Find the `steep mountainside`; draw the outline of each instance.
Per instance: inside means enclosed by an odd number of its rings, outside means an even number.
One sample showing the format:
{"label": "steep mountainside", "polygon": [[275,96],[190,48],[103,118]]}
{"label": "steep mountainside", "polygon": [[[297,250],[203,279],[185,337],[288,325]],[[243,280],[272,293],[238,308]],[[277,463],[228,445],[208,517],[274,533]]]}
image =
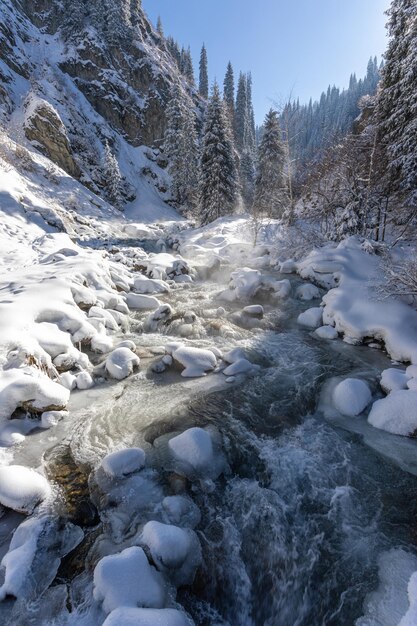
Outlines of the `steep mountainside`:
{"label": "steep mountainside", "polygon": [[168,198],[164,160],[159,151],[165,128],[165,109],[173,84],[179,84],[182,97],[198,111],[202,103],[194,89],[180,73],[164,42],[150,24],[137,1],[115,0],[111,3],[100,0],[63,2],[55,0],[3,0],[0,7],[0,123],[4,133],[19,144],[37,148],[61,168],[97,193],[106,195],[106,178],[103,166],[104,148],[106,141],[117,158],[124,181],[124,202],[160,204]]}

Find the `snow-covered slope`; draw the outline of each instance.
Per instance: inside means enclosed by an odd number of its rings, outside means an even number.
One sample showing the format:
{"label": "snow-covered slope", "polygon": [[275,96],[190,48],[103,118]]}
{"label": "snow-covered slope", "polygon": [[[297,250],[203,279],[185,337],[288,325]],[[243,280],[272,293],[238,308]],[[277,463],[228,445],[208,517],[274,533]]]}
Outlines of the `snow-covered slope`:
{"label": "snow-covered slope", "polygon": [[174,60],[140,8],[120,22],[118,36],[103,27],[103,17],[98,2],[90,2],[90,12],[80,17],[77,25],[71,26],[75,10],[73,4],[49,0],[45,2],[19,2],[15,0],[4,0],[0,7],[0,124],[3,144],[9,139],[30,150],[37,149],[74,178],[102,197],[107,197],[107,179],[104,167],[104,149],[106,142],[117,159],[122,177],[123,203],[130,218],[140,221],[175,219],[175,212],[165,205],[169,197],[169,178],[165,171],[166,163],[160,150],[165,128],[165,109],[173,85],[178,83],[182,96],[198,110],[202,103],[194,89],[180,73]]}

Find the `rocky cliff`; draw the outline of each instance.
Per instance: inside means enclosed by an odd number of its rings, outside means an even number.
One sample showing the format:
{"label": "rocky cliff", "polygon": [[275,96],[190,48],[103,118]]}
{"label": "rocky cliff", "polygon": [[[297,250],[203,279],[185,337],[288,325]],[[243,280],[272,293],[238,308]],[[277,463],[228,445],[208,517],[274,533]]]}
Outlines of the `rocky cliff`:
{"label": "rocky cliff", "polygon": [[158,172],[158,166],[165,162],[159,152],[166,125],[165,110],[173,84],[179,84],[188,106],[194,106],[198,116],[202,103],[195,89],[179,72],[175,61],[142,10],[139,0],[2,0],[0,8],[0,121],[4,130],[16,141],[24,143],[28,141],[68,173],[99,193],[105,183],[102,165],[104,144],[108,141],[119,162],[120,170],[126,181],[126,198],[134,195],[135,179],[149,172],[148,160],[153,161],[151,181],[167,199],[163,172]]}

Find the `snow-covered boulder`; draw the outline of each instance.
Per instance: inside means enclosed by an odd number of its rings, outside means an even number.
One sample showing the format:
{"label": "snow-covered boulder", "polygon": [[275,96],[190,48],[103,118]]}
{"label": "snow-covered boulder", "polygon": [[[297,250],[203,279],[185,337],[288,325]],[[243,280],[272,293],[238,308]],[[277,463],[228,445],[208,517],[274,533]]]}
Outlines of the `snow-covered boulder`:
{"label": "snow-covered boulder", "polygon": [[336,409],[345,416],[356,416],[363,412],[370,402],[372,398],[372,395],[368,385],[360,379],[348,378],[338,384],[333,391],[333,402]]}
{"label": "snow-covered boulder", "polygon": [[105,354],[109,352],[113,349],[113,339],[105,333],[104,327],[100,323],[100,329],[98,333],[91,339],[91,347],[92,351],[101,354]]}
{"label": "snow-covered boulder", "polygon": [[296,290],[296,297],[301,300],[308,301],[314,299],[320,298],[320,293],[319,289],[315,285],[308,283],[299,286]]}
{"label": "snow-covered boulder", "polygon": [[174,609],[152,609],[130,608],[123,607],[115,610],[110,613],[104,622],[102,626],[194,626],[194,622],[188,618],[186,614]]}
{"label": "snow-covered boulder", "polygon": [[205,478],[216,479],[224,470],[226,465],[224,456],[221,449],[221,438],[217,431],[205,429],[198,427],[193,427],[170,439],[168,443],[168,449],[173,461],[173,467],[177,473],[187,476],[189,478]]}
{"label": "snow-covered boulder", "polygon": [[297,269],[297,265],[295,261],[293,259],[289,259],[285,261],[281,263],[280,262],[279,271],[282,273],[286,273],[290,274],[292,273],[296,273]]}
{"label": "snow-covered boulder", "polygon": [[397,626],[415,626],[417,623],[417,572],[414,572],[411,577],[409,581],[407,589],[408,593],[409,604],[409,608],[407,612],[403,617]]}
{"label": "snow-covered boulder", "polygon": [[417,432],[417,391],[409,390],[398,390],[392,392],[385,398],[376,401],[373,405],[368,418],[368,422],[373,426],[391,433],[404,436],[414,436]]}
{"label": "snow-covered boulder", "polygon": [[245,307],[244,306],[243,312],[245,315],[259,319],[262,319],[264,315],[264,309],[262,305],[250,305]]}
{"label": "snow-covered boulder", "polygon": [[197,567],[201,564],[202,557],[200,543],[196,534],[193,530],[181,528],[173,525],[168,525],[155,521],[151,521],[144,525],[141,535],[141,543],[147,546],[151,554],[153,561],[160,572],[169,577],[172,582],[178,586],[192,584]]}
{"label": "snow-covered boulder", "polygon": [[69,415],[68,411],[49,411],[42,413],[41,418],[40,427],[44,429],[48,429],[57,425],[59,421],[65,418]]}
{"label": "snow-covered boulder", "polygon": [[1,565],[5,570],[4,582],[0,589],[0,601],[9,595],[28,601],[37,599],[49,586],[54,580],[62,558],[72,550],[82,541],[84,534],[80,528],[55,516],[31,517],[20,524],[13,534],[8,551],[1,561]]}
{"label": "snow-covered boulder", "polygon": [[82,371],[77,375],[76,380],[76,385],[79,390],[85,390],[89,389],[94,386],[94,382],[89,372],[87,371]]}
{"label": "snow-covered boulder", "polygon": [[201,514],[199,509],[195,503],[189,497],[178,495],[164,497],[162,504],[162,516],[164,523],[171,524],[181,527],[194,529],[200,522],[201,518]]}
{"label": "snow-covered boulder", "polygon": [[0,502],[2,505],[22,513],[31,513],[37,504],[47,498],[51,493],[51,489],[47,479],[32,469],[18,465],[11,465],[9,466],[0,467]]}
{"label": "snow-covered boulder", "polygon": [[406,372],[405,372],[408,378],[417,378],[417,365],[410,365],[406,368]]}
{"label": "snow-covered boulder", "polygon": [[138,277],[134,279],[133,291],[138,294],[145,294],[168,293],[170,290],[169,285],[164,281],[157,279],[151,279],[143,275]]}
{"label": "snow-covered boulder", "polygon": [[268,285],[272,289],[274,297],[280,299],[285,299],[289,297],[292,289],[290,281],[288,279],[284,279],[279,281],[268,281]]}
{"label": "snow-covered boulder", "polygon": [[338,333],[336,329],[334,327],[330,326],[321,326],[314,331],[315,335],[322,339],[327,339],[331,340],[339,338],[338,337]]}
{"label": "snow-covered boulder", "polygon": [[409,378],[405,372],[401,370],[394,368],[388,368],[382,372],[380,384],[383,390],[388,393],[402,389],[406,389]]}
{"label": "snow-covered boulder", "polygon": [[69,390],[63,386],[53,381],[47,376],[34,367],[26,367],[25,368],[13,369],[0,372],[0,419],[8,419],[14,412],[18,408],[23,408],[31,412],[40,413],[51,410],[62,410],[66,408],[70,394]]}
{"label": "snow-covered boulder", "polygon": [[126,448],[128,449],[119,450],[106,455],[101,462],[101,467],[107,475],[113,478],[122,478],[143,468],[145,464],[145,452],[140,448]]}
{"label": "snow-covered boulder", "polygon": [[320,307],[313,307],[308,309],[299,315],[296,321],[301,325],[309,328],[316,329],[322,325],[323,319],[323,309]]}
{"label": "snow-covered boulder", "polygon": [[93,593],[95,600],[102,603],[104,612],[109,613],[120,607],[163,608],[166,598],[166,590],[164,581],[160,573],[150,565],[142,548],[134,546],[126,549],[118,554],[106,556],[99,561],[94,570],[94,589]]}
{"label": "snow-covered boulder", "polygon": [[209,350],[179,345],[172,353],[172,357],[176,363],[180,364],[184,368],[181,374],[184,377],[198,377],[205,376],[210,371],[214,370],[217,365],[217,359],[213,352]]}
{"label": "snow-covered boulder", "polygon": [[145,310],[153,310],[159,307],[161,303],[156,297],[152,296],[135,293],[127,293],[126,296],[126,302],[130,309]]}
{"label": "snow-covered boulder", "polygon": [[252,363],[245,358],[239,358],[223,370],[223,374],[227,376],[234,376],[242,374],[249,374],[257,372],[259,370],[259,366]]}
{"label": "snow-covered boulder", "polygon": [[122,380],[132,374],[135,368],[139,367],[140,360],[139,357],[127,348],[117,348],[108,356],[105,362],[105,369],[109,376],[118,380]]}
{"label": "snow-covered boulder", "polygon": [[417,391],[417,378],[412,378],[407,381],[407,387],[408,389]]}
{"label": "snow-covered boulder", "polygon": [[231,275],[230,289],[232,289],[234,293],[234,299],[239,300],[246,300],[254,297],[261,287],[262,281],[262,273],[258,270],[245,267],[235,270]]}

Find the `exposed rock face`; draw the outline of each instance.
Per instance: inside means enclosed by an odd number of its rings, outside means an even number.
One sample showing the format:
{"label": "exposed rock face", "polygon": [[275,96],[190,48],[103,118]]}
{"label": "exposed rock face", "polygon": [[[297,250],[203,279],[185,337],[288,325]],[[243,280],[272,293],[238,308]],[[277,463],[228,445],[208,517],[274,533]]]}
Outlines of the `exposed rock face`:
{"label": "exposed rock face", "polygon": [[[167,49],[165,43],[153,28],[143,11],[138,0],[114,0],[110,3],[95,0],[0,0],[0,119],[6,128],[11,123],[11,137],[20,142],[19,129],[13,128],[13,116],[20,109],[25,116],[24,135],[40,150],[70,174],[97,192],[106,187],[103,172],[104,144],[108,141],[116,158],[125,153],[119,161],[121,173],[129,179],[145,176],[143,158],[137,159],[132,149],[141,146],[160,148],[166,125],[165,111],[173,85],[178,84],[188,107],[194,106],[199,120],[203,104],[197,92],[179,72],[177,63]],[[45,103],[29,113],[25,109],[32,100]],[[168,192],[165,184],[159,187],[151,181],[162,195]]]}
{"label": "exposed rock face", "polygon": [[40,99],[29,103],[24,129],[26,137],[33,142],[53,161],[61,167],[69,174],[77,178],[81,175],[81,171],[74,159],[69,141],[67,136],[65,127],[58,114],[48,102]]}

